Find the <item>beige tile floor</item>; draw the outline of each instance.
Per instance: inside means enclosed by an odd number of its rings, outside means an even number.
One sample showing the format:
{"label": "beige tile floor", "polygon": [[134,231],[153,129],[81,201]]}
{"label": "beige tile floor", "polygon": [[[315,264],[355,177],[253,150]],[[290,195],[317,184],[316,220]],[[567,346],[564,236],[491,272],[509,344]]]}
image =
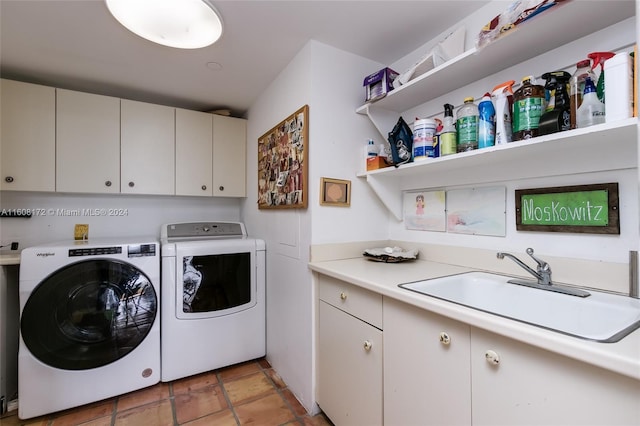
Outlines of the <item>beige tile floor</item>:
{"label": "beige tile floor", "polygon": [[19,420],[16,411],[6,413],[0,420],[2,426],[28,425],[49,426],[171,426],[178,425],[201,426],[205,425],[224,426],[250,425],[261,426],[282,425],[331,426],[330,421],[322,414],[310,417],[280,377],[265,359],[260,359],[247,362],[167,383],[160,383],[151,387],[95,403],[29,420]]}

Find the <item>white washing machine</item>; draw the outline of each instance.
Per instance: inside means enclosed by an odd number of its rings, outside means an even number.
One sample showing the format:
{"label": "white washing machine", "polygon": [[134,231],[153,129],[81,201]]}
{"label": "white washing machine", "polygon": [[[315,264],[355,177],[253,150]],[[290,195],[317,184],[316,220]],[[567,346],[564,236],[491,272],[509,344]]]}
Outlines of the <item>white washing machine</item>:
{"label": "white washing machine", "polygon": [[19,281],[20,317],[20,337],[18,357],[18,416],[25,419],[93,402],[149,386],[160,381],[160,269],[159,242],[153,238],[134,239],[107,239],[58,243],[29,248],[22,250]]}
{"label": "white washing machine", "polygon": [[162,280],[161,352],[162,356],[162,381],[169,381],[264,356],[266,352],[265,287],[266,276],[265,265],[265,242],[258,239],[248,238],[244,224],[237,222],[195,222],[164,225],[161,230]]}

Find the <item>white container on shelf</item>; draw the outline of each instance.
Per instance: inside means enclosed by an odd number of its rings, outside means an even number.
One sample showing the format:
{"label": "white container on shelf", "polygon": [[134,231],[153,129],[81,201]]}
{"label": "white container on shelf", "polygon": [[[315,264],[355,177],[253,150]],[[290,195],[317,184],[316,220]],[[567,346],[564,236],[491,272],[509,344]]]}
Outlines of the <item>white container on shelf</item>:
{"label": "white container on shelf", "polygon": [[628,52],[623,52],[616,55],[604,62],[606,96],[605,100],[606,112],[606,122],[611,122],[628,118],[632,116],[633,112],[633,92],[632,69],[632,59]]}

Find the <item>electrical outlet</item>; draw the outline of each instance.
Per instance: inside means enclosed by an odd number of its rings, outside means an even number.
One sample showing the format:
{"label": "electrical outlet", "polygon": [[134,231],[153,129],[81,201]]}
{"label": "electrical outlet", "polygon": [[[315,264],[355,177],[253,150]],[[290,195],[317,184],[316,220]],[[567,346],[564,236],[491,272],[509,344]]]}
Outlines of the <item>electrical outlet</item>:
{"label": "electrical outlet", "polygon": [[11,250],[18,250],[19,244],[18,242],[12,242],[11,245]]}

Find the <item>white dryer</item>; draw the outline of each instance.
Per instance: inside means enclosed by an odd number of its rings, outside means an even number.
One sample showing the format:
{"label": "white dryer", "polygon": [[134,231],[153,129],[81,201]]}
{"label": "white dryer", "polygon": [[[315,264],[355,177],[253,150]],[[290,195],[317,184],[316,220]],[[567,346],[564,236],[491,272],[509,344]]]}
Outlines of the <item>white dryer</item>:
{"label": "white dryer", "polygon": [[266,352],[265,287],[266,276],[265,265],[265,242],[258,239],[248,238],[244,224],[237,222],[195,222],[163,225],[161,232],[162,278],[162,314],[161,319],[162,381],[169,381],[264,356]]}
{"label": "white dryer", "polygon": [[19,280],[20,315],[20,337],[18,359],[19,417],[25,419],[89,403],[153,385],[160,381],[160,326],[159,322],[160,294],[159,281],[160,277],[159,244],[155,238],[109,239],[50,244],[22,250]]}

